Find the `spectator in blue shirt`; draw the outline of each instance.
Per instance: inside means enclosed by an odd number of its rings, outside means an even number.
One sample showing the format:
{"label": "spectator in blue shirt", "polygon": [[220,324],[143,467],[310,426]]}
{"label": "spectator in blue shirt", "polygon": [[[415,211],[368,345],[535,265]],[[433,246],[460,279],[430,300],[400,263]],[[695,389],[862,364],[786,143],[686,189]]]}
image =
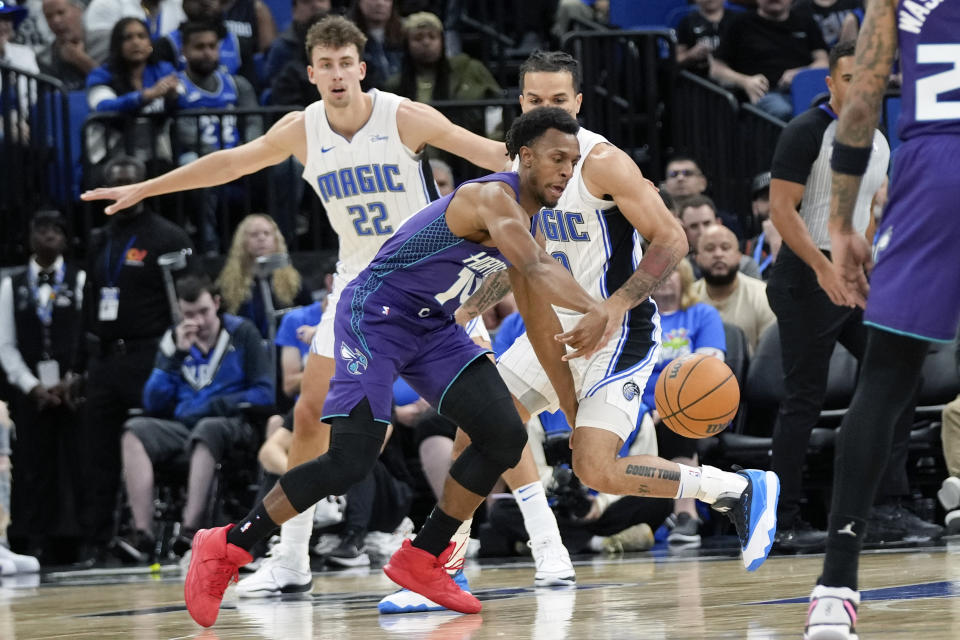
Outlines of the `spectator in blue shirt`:
{"label": "spectator in blue shirt", "polygon": [[306,306],[296,308],[286,313],[282,319],[274,342],[281,349],[280,358],[283,392],[293,400],[299,395],[301,381],[310,343],[323,314],[323,303],[318,301]]}
{"label": "spectator in blue shirt", "polygon": [[152,561],[151,553],[155,546],[153,534],[153,469],[189,457],[188,493],[183,515],[181,537],[186,541],[204,524],[215,469],[233,447],[254,442],[254,432],[239,411],[241,403],[257,406],[272,405],[274,399],[273,378],[268,358],[257,329],[247,320],[220,312],[220,299],[217,289],[207,278],[190,275],[179,280],[177,289],[182,321],[166,332],[161,341],[154,368],[143,391],[143,407],[147,416],[128,419],[122,439],[122,455],[127,497],[133,518],[134,530],[130,537],[118,539],[116,547],[125,558],[137,562]]}
{"label": "spectator in blue shirt", "polygon": [[[659,358],[645,388],[642,401],[651,413],[656,427],[659,456],[679,463],[697,466],[696,453],[696,441],[678,435],[663,425],[655,408],[654,389],[661,372],[672,359],[693,353],[701,353],[724,359],[726,347],[724,329],[719,313],[711,306],[698,302],[693,292],[694,276],[689,262],[681,259],[676,269],[652,295],[658,307],[661,327],[661,349]],[[675,502],[676,524],[668,539],[672,543],[700,545],[699,522],[694,499],[682,499]]]}

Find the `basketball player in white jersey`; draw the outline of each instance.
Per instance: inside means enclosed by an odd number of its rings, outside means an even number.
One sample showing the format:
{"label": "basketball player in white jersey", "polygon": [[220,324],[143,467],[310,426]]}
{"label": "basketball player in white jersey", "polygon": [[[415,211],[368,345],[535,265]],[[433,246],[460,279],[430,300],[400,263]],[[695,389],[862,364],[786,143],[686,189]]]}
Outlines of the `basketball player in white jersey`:
{"label": "basketball player in white jersey", "polygon": [[[339,16],[330,16],[313,25],[305,41],[311,62],[307,72],[323,100],[283,117],[263,136],[233,149],[217,152],[157,178],[129,186],[96,189],[82,195],[84,200],[115,199],[104,211],[109,215],[153,195],[223,184],[294,156],[304,165],[303,178],[314,187],[340,240],[339,264],[328,308],[335,308],[341,290],[370,262],[381,246],[403,221],[437,197],[432,171],[420,154],[426,143],[458,155],[493,172],[508,167],[505,144],[481,137],[455,125],[433,108],[383,91],[362,92],[360,85],[366,70],[360,56],[367,39],[353,23]],[[291,468],[325,453],[329,445],[329,426],[319,421],[334,368],[333,312],[324,315],[312,342],[294,415],[294,433],[288,463]],[[312,530],[313,508],[282,524],[280,543],[256,573],[238,584],[237,591],[241,597],[261,597],[312,590],[308,543]],[[543,523],[550,534],[550,547],[540,553],[550,561],[539,567],[534,581],[539,585],[567,584],[573,581],[573,568],[559,538],[555,521],[545,499],[536,504],[537,526]],[[466,327],[475,340],[490,341],[481,320]],[[535,471],[535,464],[528,448],[519,466]]]}
{"label": "basketball player in white jersey", "polygon": [[[581,128],[577,134],[582,158],[555,208],[540,210],[540,224],[547,241],[546,251],[570,269],[577,281],[592,295],[605,301],[623,321],[608,345],[589,358],[569,359],[579,404],[575,411],[575,428],[571,438],[574,471],[583,483],[600,492],[618,495],[698,499],[731,516],[737,528],[745,567],[752,572],[767,558],[775,533],[779,482],[775,473],[751,470],[735,474],[707,466],[695,468],[648,455],[616,458],[624,442],[638,424],[641,396],[659,353],[660,329],[656,305],[649,296],[688,251],[685,233],[630,157],[600,135]],[[542,106],[561,107],[576,118],[581,101],[579,63],[567,53],[536,51],[520,66],[520,102],[523,113]],[[522,419],[563,408],[525,333],[501,356],[497,367],[511,392]],[[507,278],[494,273],[457,312],[458,321],[466,323],[500,300],[511,289]],[[407,610],[418,610],[420,595],[401,590],[382,599],[380,612],[390,611],[389,602],[402,601]],[[557,335],[574,327],[581,315],[555,307],[560,324],[550,333]],[[502,476],[512,486],[521,486],[530,479],[519,465]],[[469,534],[470,521],[465,521],[454,537],[459,551],[461,538]],[[458,429],[455,452],[467,447],[468,437]],[[462,564],[462,555],[452,554],[449,565]],[[640,237],[650,242],[646,254],[641,250]],[[527,303],[517,294],[518,308]]]}

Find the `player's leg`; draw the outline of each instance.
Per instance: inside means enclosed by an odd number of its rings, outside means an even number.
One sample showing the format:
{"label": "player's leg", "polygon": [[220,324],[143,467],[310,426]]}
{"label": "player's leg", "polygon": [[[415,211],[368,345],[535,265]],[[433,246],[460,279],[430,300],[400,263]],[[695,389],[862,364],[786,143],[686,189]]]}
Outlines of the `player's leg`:
{"label": "player's leg", "polygon": [[238,568],[252,560],[248,550],[272,532],[279,525],[328,495],[342,495],[353,484],[363,479],[376,462],[389,422],[389,400],[375,399],[373,404],[364,397],[346,414],[333,418],[330,449],[326,453],[287,472],[261,502],[236,525],[198,531],[194,539],[192,555],[185,586],[185,598],[190,615],[202,626],[211,626],[216,619],[225,589],[237,573]]}
{"label": "player's leg", "polygon": [[[288,455],[288,470],[327,452],[330,440],[330,426],[321,420],[323,406],[335,368],[335,362],[332,358],[333,328],[332,310],[323,317],[330,318],[326,323],[322,322],[314,337],[301,382],[301,393],[294,408],[294,426],[291,446]],[[278,596],[287,593],[304,593],[312,590],[312,575],[310,567],[309,543],[313,528],[314,507],[312,506],[281,525],[280,542],[271,549],[270,554],[252,575],[246,577],[236,586],[238,597],[255,598]]]}

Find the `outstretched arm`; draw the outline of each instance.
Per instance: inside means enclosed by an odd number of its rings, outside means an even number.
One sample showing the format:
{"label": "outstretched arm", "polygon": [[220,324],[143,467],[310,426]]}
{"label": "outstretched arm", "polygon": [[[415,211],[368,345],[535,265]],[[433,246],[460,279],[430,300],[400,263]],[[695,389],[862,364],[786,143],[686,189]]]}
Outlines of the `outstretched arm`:
{"label": "outstretched arm", "polygon": [[293,154],[305,161],[305,129],[302,112],[292,112],[280,119],[266,134],[238,147],[217,151],[155,178],[139,183],[117,187],[104,187],[85,192],[80,196],[84,200],[115,200],[104,211],[109,215],[128,208],[149,197],[175,192],[224,184],[269,166],[277,164]]}
{"label": "outstretched arm", "polygon": [[427,144],[459,156],[478,166],[491,171],[508,171],[512,164],[507,155],[505,143],[485,138],[454,124],[439,111],[428,105],[407,100],[401,103],[397,113],[397,121],[403,143],[409,148],[418,151]]}

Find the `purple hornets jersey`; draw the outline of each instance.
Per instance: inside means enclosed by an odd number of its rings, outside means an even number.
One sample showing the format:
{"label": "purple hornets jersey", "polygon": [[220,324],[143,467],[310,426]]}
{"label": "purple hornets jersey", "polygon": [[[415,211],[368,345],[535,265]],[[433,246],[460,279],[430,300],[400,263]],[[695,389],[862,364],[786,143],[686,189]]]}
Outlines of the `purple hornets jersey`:
{"label": "purple hornets jersey", "polygon": [[901,114],[898,124],[900,138],[904,140],[921,135],[960,135],[960,0],[900,0],[897,11],[898,36],[900,51],[900,65],[903,73]]}
{"label": "purple hornets jersey", "polygon": [[[353,290],[353,309],[359,310],[368,296],[379,289],[378,298],[390,297],[401,307],[423,318],[434,317],[450,318],[455,311],[479,286],[485,275],[510,267],[508,260],[497,249],[468,241],[453,234],[446,224],[446,210],[456,191],[428,205],[404,222],[383,246],[370,264],[348,287]],[[519,197],[519,176],[512,172],[492,174],[469,182],[505,182],[513,189],[515,197]],[[536,216],[531,222],[531,234],[536,227]]]}

